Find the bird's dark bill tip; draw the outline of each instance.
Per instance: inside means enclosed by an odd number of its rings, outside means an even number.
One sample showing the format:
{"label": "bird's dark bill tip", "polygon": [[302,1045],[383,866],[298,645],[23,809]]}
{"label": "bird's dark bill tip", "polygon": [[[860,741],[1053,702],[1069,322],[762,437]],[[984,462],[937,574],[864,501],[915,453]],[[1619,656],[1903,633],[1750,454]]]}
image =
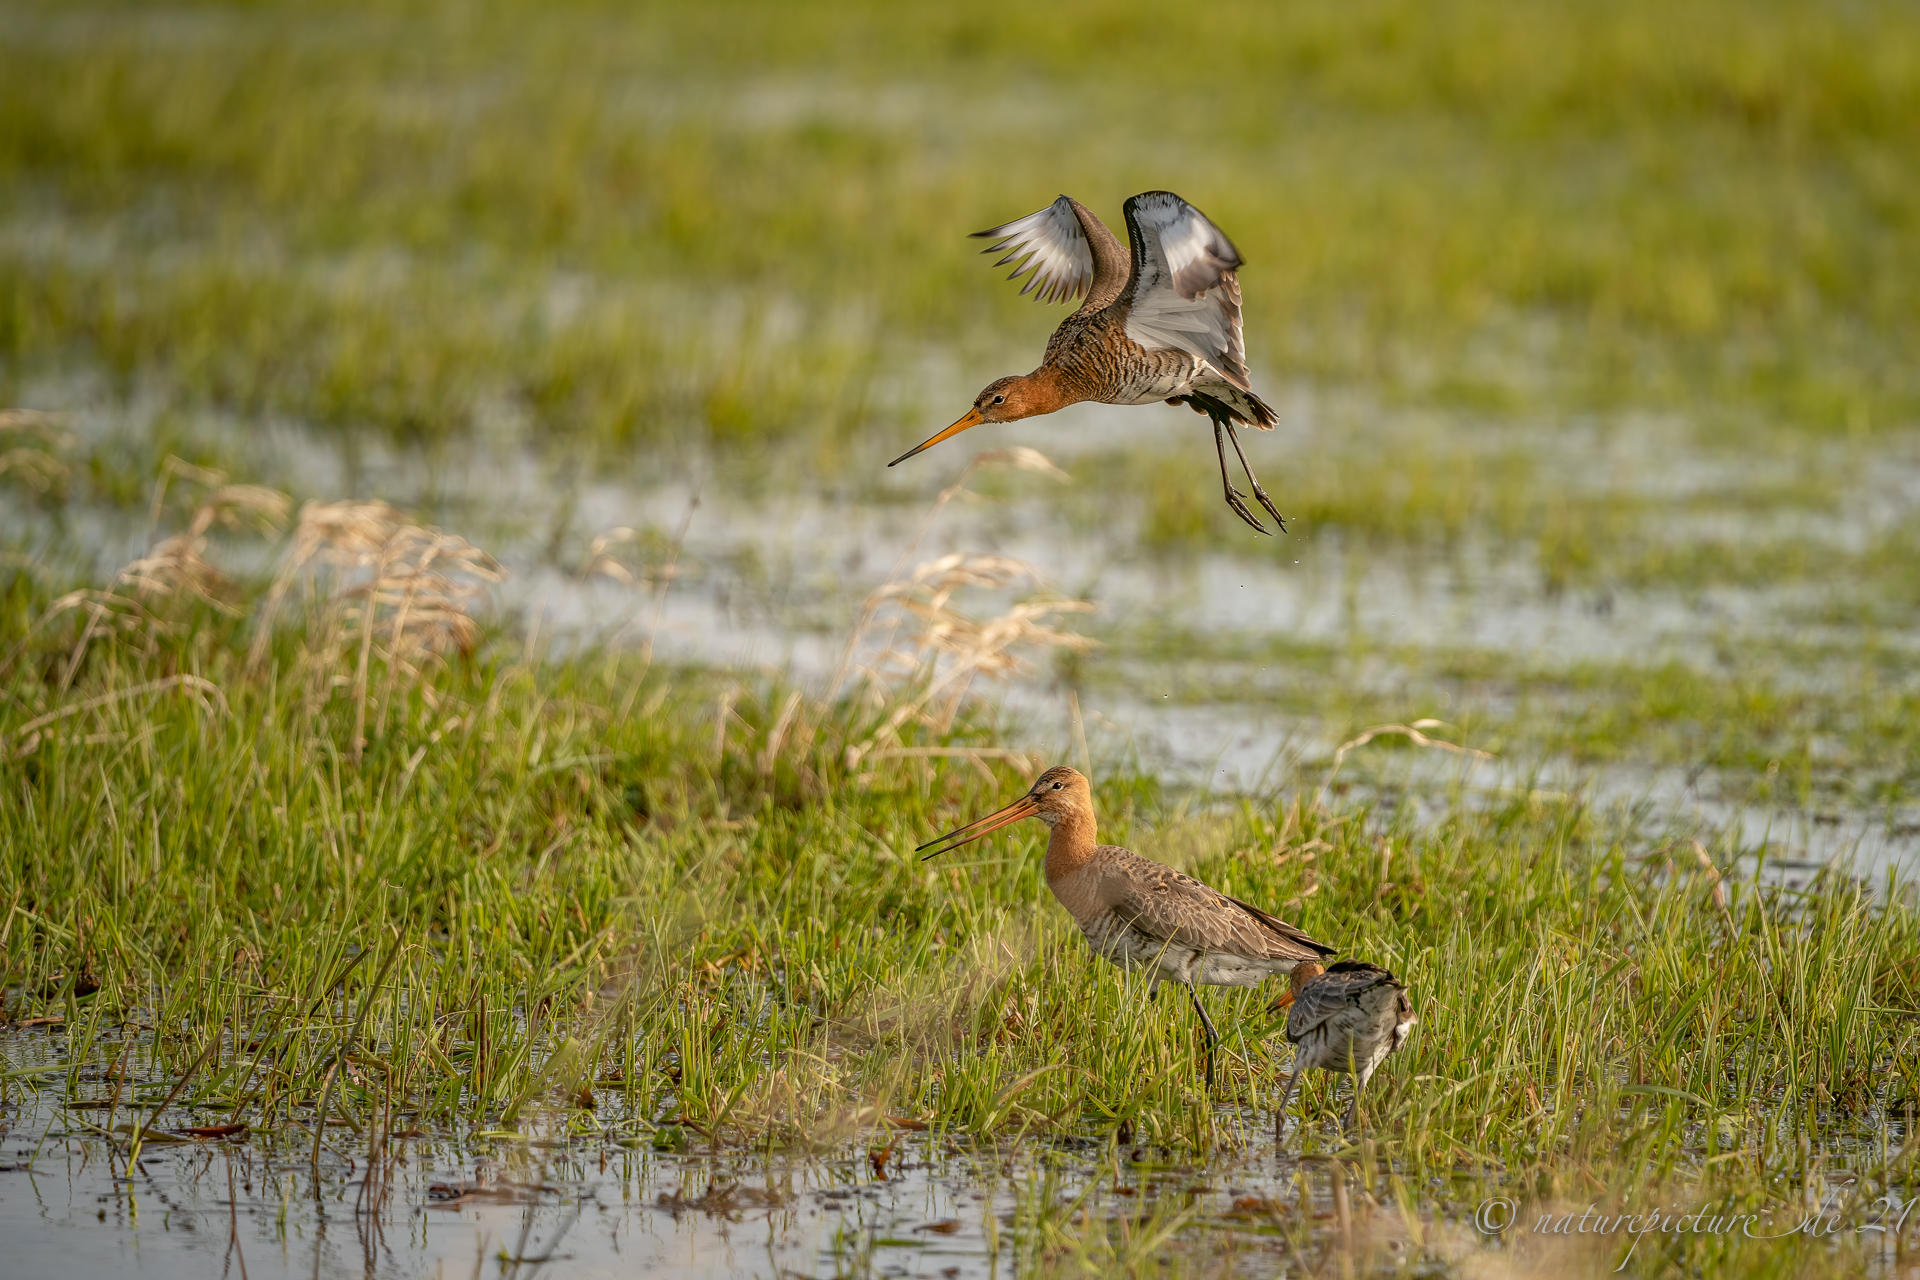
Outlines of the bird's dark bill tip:
{"label": "bird's dark bill tip", "polygon": [[951,437],[982,423],[984,419],[976,407],[947,428],[919,444],[887,465],[891,467]]}

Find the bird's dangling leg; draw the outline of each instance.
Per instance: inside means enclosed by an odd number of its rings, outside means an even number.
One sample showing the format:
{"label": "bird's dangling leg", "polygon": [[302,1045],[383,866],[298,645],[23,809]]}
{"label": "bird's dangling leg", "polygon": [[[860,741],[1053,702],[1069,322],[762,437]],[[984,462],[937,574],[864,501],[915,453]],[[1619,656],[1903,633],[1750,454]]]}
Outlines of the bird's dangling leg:
{"label": "bird's dangling leg", "polygon": [[[1216,446],[1225,499],[1228,504],[1243,521],[1256,531],[1265,534],[1271,533],[1253,515],[1244,502],[1243,496],[1231,482],[1229,470],[1225,458],[1223,431],[1230,431],[1227,421],[1218,414],[1208,411],[1212,420],[1216,439]],[[1239,451],[1237,438],[1234,442],[1235,451]]]}
{"label": "bird's dangling leg", "polygon": [[1211,1020],[1197,996],[1197,991],[1190,979],[1187,984],[1193,1006],[1201,1021],[1207,1042],[1206,1057],[1206,1077],[1207,1086],[1210,1092],[1214,1082],[1214,1054],[1219,1041],[1218,1034]]}
{"label": "bird's dangling leg", "polygon": [[1289,1100],[1304,1071],[1300,1061],[1300,1056],[1296,1054],[1292,1069],[1275,1114],[1275,1132],[1276,1148],[1283,1142],[1284,1118]]}
{"label": "bird's dangling leg", "polygon": [[[1247,477],[1257,500],[1270,515],[1277,521],[1282,532],[1286,531],[1285,520],[1250,468],[1239,441],[1231,418],[1225,420],[1225,429],[1228,440],[1232,443],[1234,450]],[[1221,420],[1216,418],[1217,428]]]}
{"label": "bird's dangling leg", "polygon": [[1354,1075],[1354,1092],[1343,1122],[1343,1131],[1349,1131],[1353,1129],[1360,1114],[1360,1104],[1361,1094],[1372,1074],[1372,1070],[1368,1069]]}

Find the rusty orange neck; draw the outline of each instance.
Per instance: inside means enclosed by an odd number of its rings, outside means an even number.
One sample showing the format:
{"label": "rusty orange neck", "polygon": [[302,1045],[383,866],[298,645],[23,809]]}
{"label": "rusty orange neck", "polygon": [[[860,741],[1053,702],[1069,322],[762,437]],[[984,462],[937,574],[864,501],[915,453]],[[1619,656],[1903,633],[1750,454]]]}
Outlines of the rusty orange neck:
{"label": "rusty orange neck", "polygon": [[1051,364],[1044,364],[1020,379],[1018,402],[1021,417],[1029,417],[1053,413],[1086,398],[1073,392],[1059,369]]}
{"label": "rusty orange neck", "polygon": [[1312,961],[1304,961],[1297,964],[1290,972],[1290,984],[1292,993],[1297,997],[1311,980],[1321,975],[1326,970],[1319,964]]}
{"label": "rusty orange neck", "polygon": [[1084,866],[1091,861],[1097,844],[1097,825],[1091,809],[1077,807],[1063,814],[1053,825],[1044,865],[1045,877],[1051,882]]}

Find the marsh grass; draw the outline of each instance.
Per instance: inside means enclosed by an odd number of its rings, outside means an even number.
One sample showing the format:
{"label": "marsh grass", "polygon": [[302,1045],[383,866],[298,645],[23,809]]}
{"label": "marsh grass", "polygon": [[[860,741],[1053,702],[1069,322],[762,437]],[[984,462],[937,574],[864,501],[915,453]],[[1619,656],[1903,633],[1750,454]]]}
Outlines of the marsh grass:
{"label": "marsh grass", "polygon": [[[1528,1211],[1720,1199],[1792,1220],[1825,1194],[1856,1220],[1884,1190],[1912,1197],[1920,940],[1911,884],[1745,875],[1755,849],[1665,837],[1573,791],[1441,789],[1435,809],[1396,805],[1390,740],[1294,756],[1248,796],[1184,791],[1104,748],[1097,793],[1104,837],[1176,864],[1406,978],[1422,1025],[1376,1080],[1364,1134],[1338,1135],[1334,1091],[1311,1080],[1284,1131],[1288,1187],[1214,1213],[1191,1187],[1270,1152],[1281,1051],[1261,992],[1207,993],[1228,1038],[1217,1092],[1204,1096],[1189,1013],[1092,960],[1041,883],[1034,830],[922,867],[913,846],[1002,802],[1036,764],[972,679],[1043,664],[1075,699],[1151,682],[1187,701],[1272,709],[1340,744],[1367,726],[1444,716],[1446,741],[1512,758],[1713,767],[1739,797],[1803,807],[1906,804],[1914,790],[1912,438],[1920,27],[1902,4],[1445,6],[1378,0],[1355,9],[1217,5],[1205,29],[1125,6],[305,7],[182,12],[24,4],[0,8],[0,399],[77,411],[0,413],[0,503],[44,517],[0,562],[1,1103],[44,1089],[113,1153],[193,1123],[242,1123],[314,1192],[357,1159],[384,1170],[413,1130],[525,1152],[534,1131],[683,1154],[867,1157],[900,1141],[970,1152],[1015,1202],[982,1210],[989,1247],[1022,1274],[1213,1274],[1234,1269],[1472,1271],[1489,1262],[1467,1216],[1480,1195],[1514,1195]],[[1513,567],[1549,602],[1666,593],[1699,607],[1695,648],[1605,660],[1212,630],[1177,615],[1066,619],[1077,584],[1006,598],[1029,566],[907,549],[856,618],[829,690],[652,653],[687,532],[624,524],[576,539],[556,516],[546,560],[634,595],[604,649],[558,652],[484,604],[501,568],[437,513],[254,486],[257,429],[293,422],[353,462],[376,441],[457,457],[495,434],[587,474],[708,468],[718,489],[815,485],[847,501],[901,503],[877,464],[986,377],[1030,363],[1053,319],[986,276],[958,237],[1069,190],[1111,213],[1127,192],[1170,185],[1207,207],[1243,249],[1250,353],[1287,408],[1266,464],[1296,537],[1255,551],[1222,513],[1204,444],[1187,429],[1088,449],[1048,504],[1064,525],[1179,576],[1212,556],[1328,559],[1353,584],[1373,557]],[[1643,1240],[1632,1270],[1791,1275],[1892,1264],[1861,1234]],[[1515,1267],[1610,1270],[1623,1252],[1508,1238]],[[99,512],[147,516],[138,556],[80,568]],[[1785,626],[1760,635],[1712,620],[1725,591],[1753,592]],[[143,404],[132,439],[75,426]],[[1013,483],[967,470],[938,500]],[[847,1270],[871,1264],[873,1240],[845,1239]]]}
{"label": "marsh grass", "polygon": [[1308,7],[1229,6],[1217,19],[1236,39],[1167,30],[1150,8],[998,6],[951,16],[874,6],[566,7],[265,8],[184,18],[99,7],[10,6],[0,96],[0,184],[8,233],[0,243],[0,339],[11,373],[79,361],[180,398],[354,428],[433,436],[462,430],[488,395],[517,399],[549,434],[651,443],[689,431],[739,450],[762,438],[804,437],[828,476],[881,407],[875,368],[922,358],[893,334],[970,346],[979,319],[1037,336],[1040,314],[979,278],[956,236],[1067,185],[1106,204],[1141,186],[1181,186],[1231,228],[1249,260],[1248,328],[1256,365],[1482,411],[1679,403],[1740,434],[1757,418],[1823,434],[1894,424],[1914,412],[1913,178],[1920,34],[1903,4],[1726,6],[1578,5],[1539,15],[1483,3],[1432,7],[1380,0],[1336,23]]}
{"label": "marsh grass", "polygon": [[[1091,695],[1138,687],[1161,689],[1185,706],[1254,709],[1281,717],[1299,739],[1326,738],[1328,749],[1361,728],[1415,708],[1440,713],[1460,740],[1514,762],[1561,761],[1583,771],[1616,766],[1713,772],[1717,788],[1729,802],[1820,812],[1901,810],[1916,795],[1916,698],[1907,648],[1895,638],[1828,643],[1720,631],[1701,636],[1701,652],[1660,660],[1525,657],[1461,645],[1434,648],[1417,642],[1341,644],[1268,636],[1203,633],[1181,625],[1153,624],[1103,634],[1106,645],[1127,655],[1125,661],[1081,673]],[[1323,751],[1290,745],[1284,753],[1320,762]]]}
{"label": "marsh grass", "polygon": [[[1227,6],[1232,49],[1137,6],[994,7],[947,16],[871,6],[564,7],[264,8],[182,16],[99,7],[14,5],[0,17],[0,400],[162,405],[163,423],[211,413],[313,426],[351,457],[376,439],[450,450],[500,431],[587,471],[716,469],[731,489],[811,485],[866,502],[904,498],[877,464],[989,376],[1029,364],[1056,316],[995,285],[960,238],[1068,187],[1109,211],[1130,190],[1178,187],[1223,221],[1244,252],[1249,352],[1274,400],[1346,403],[1281,444],[1256,440],[1300,537],[1451,554],[1482,540],[1531,563],[1548,592],[1858,583],[1885,622],[1907,622],[1916,529],[1906,520],[1810,539],[1797,516],[1833,523],[1881,504],[1858,492],[1890,450],[1910,452],[1920,311],[1913,293],[1920,32],[1907,6],[1729,5],[1577,4],[1534,15],[1503,6],[1376,0],[1338,24],[1306,7]],[[1205,442],[1169,409],[1161,433],[1075,464],[1089,496],[1062,502],[1079,527],[1108,531],[1118,514],[1146,553],[1252,552],[1212,495]],[[1659,460],[1600,488],[1562,442],[1627,424],[1685,441],[1731,477],[1676,504]],[[147,486],[149,468],[94,450],[58,461]]]}
{"label": "marsh grass", "polygon": [[[120,627],[43,598],[8,674],[0,869],[8,1019],[58,1019],[61,1076],[8,1074],[0,1089],[53,1088],[91,1102],[115,1067],[111,1106],[69,1115],[80,1130],[140,1143],[191,1122],[311,1136],[313,1167],[421,1127],[485,1136],[540,1126],[679,1149],[833,1151],[907,1127],[982,1145],[1092,1138],[1116,1173],[1150,1151],[1195,1168],[1272,1144],[1277,1025],[1257,990],[1207,995],[1228,1034],[1218,1089],[1205,1094],[1189,1012],[1092,959],[1039,879],[1039,832],[1018,829],[960,863],[920,864],[910,850],[1023,785],[977,703],[922,715],[939,639],[912,679],[867,686],[918,710],[895,719],[868,694],[825,703],[777,684],[641,661],[632,651],[541,662],[496,630],[438,652],[404,644],[401,595],[371,624],[405,519],[387,509],[310,504],[262,585],[157,592]],[[1909,1178],[1897,1116],[1920,1096],[1915,1024],[1920,930],[1909,886],[1867,886],[1830,870],[1798,890],[1732,875],[1733,849],[1653,843],[1575,798],[1523,794],[1489,805],[1461,797],[1438,823],[1288,785],[1229,807],[1197,806],[1136,776],[1109,771],[1097,788],[1104,833],[1395,969],[1417,993],[1422,1025],[1376,1081],[1364,1135],[1339,1135],[1330,1086],[1311,1082],[1283,1141],[1353,1180],[1343,1232],[1258,1208],[1303,1256],[1353,1249],[1382,1266],[1466,1257],[1460,1221],[1431,1197],[1432,1179],[1515,1195],[1531,1208],[1666,1193],[1798,1214],[1806,1196],[1834,1193],[1854,1212]],[[1169,1197],[1129,1202],[1096,1160],[1092,1172],[1041,1163],[1006,1227],[1022,1271],[1093,1274],[1164,1257],[1211,1268],[1240,1236]],[[1769,1243],[1663,1239],[1657,1266],[1788,1271],[1868,1258],[1877,1238]],[[229,510],[285,512],[208,474],[168,546]],[[310,580],[310,624],[277,625],[294,582],[327,547],[350,547],[333,577]],[[877,711],[900,750],[858,753]],[[402,558],[420,574],[425,547],[467,544],[414,533]],[[950,637],[946,603],[918,619]]]}

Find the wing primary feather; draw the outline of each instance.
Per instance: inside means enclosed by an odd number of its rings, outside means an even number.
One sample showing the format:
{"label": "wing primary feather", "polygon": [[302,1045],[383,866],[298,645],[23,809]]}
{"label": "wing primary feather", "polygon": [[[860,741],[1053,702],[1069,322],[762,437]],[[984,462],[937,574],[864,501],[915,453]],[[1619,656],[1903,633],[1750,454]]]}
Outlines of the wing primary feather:
{"label": "wing primary feather", "polygon": [[1301,930],[1258,907],[1227,895],[1222,895],[1235,905],[1246,911],[1263,926],[1287,940],[1317,951],[1323,956],[1338,955],[1338,949],[1318,942]]}
{"label": "wing primary feather", "polygon": [[1011,282],[1027,275],[1019,294],[1047,303],[1074,297],[1085,290],[1092,271],[1092,251],[1071,200],[1064,196],[1037,212],[971,235],[994,241],[982,254],[998,254],[996,268],[1016,264],[1007,278]]}

